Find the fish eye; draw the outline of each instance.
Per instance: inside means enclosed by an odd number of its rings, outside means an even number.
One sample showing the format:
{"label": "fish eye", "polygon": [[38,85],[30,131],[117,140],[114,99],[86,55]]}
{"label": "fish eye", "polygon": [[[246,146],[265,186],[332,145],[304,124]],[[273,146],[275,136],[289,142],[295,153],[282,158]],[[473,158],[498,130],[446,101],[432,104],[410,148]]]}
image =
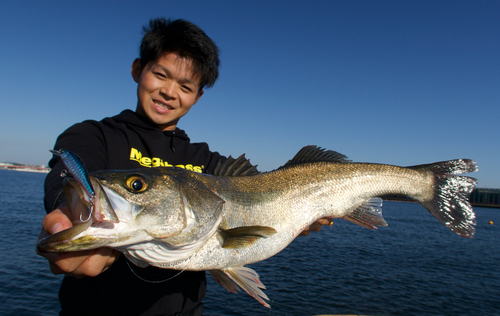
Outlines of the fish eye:
{"label": "fish eye", "polygon": [[139,193],[144,191],[147,189],[148,185],[145,179],[139,176],[134,175],[127,178],[126,183],[127,187],[131,190],[136,193]]}

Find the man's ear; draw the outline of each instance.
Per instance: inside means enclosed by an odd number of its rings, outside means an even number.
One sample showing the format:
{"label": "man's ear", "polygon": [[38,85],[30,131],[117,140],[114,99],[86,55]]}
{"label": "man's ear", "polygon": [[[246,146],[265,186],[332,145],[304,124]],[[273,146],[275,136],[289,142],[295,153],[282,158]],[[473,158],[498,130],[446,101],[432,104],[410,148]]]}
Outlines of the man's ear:
{"label": "man's ear", "polygon": [[142,67],[141,60],[138,58],[136,58],[133,62],[132,64],[131,71],[132,76],[135,82],[138,83],[140,78]]}
{"label": "man's ear", "polygon": [[197,96],[193,105],[197,102],[198,102],[199,98],[203,95],[204,91],[203,89],[199,91]]}

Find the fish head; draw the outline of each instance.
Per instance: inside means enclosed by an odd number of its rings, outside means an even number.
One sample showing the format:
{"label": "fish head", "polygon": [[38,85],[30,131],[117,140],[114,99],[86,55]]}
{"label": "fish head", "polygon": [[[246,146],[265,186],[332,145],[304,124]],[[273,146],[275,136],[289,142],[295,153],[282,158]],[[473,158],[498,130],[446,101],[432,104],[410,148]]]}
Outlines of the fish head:
{"label": "fish head", "polygon": [[[37,248],[42,252],[59,252],[78,251],[103,247],[111,247],[115,248],[157,240],[173,246],[180,246],[206,239],[213,233],[222,219],[223,200],[213,193],[208,187],[193,176],[194,172],[176,168],[152,168],[122,171],[112,171],[106,170],[90,173],[89,178],[95,191],[95,196],[92,206],[86,203],[81,185],[72,179],[65,180],[64,187],[65,195],[73,217],[74,227],[50,236],[40,241]],[[90,218],[85,223],[81,218]]]}
{"label": "fish head", "polygon": [[179,233],[185,227],[186,223],[184,208],[178,180],[173,176],[158,169],[141,169],[130,171],[101,171],[91,174],[90,178],[94,186],[98,188],[97,201],[93,218],[97,222],[104,221],[126,223],[132,226],[147,228],[160,226],[170,227],[164,231],[163,238],[170,237]]}

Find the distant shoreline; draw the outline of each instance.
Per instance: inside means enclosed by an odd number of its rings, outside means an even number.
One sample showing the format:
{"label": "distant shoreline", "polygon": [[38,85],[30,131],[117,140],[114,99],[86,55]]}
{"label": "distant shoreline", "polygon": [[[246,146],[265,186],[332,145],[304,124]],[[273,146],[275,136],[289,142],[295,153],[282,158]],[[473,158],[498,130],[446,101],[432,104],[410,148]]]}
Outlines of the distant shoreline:
{"label": "distant shoreline", "polygon": [[0,170],[8,170],[19,171],[30,172],[45,173],[49,173],[51,169],[47,167],[43,166],[26,165],[22,164],[14,163],[0,163]]}
{"label": "distant shoreline", "polygon": [[28,168],[20,169],[16,168],[0,168],[0,170],[7,170],[18,171],[27,172],[44,173],[49,173],[51,169],[47,170],[30,169]]}

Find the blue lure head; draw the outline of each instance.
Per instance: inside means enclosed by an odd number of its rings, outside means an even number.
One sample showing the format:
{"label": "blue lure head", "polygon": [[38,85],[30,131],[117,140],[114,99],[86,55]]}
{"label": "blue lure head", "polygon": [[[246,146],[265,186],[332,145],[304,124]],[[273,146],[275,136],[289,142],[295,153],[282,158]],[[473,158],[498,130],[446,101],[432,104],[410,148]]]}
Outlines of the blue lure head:
{"label": "blue lure head", "polygon": [[58,150],[50,150],[50,152],[57,156],[61,157],[62,160],[67,169],[65,173],[69,172],[72,177],[80,184],[85,194],[85,201],[88,205],[90,209],[89,217],[85,220],[82,219],[82,215],[80,213],[80,220],[83,222],[87,222],[91,217],[93,212],[95,197],[95,192],[89,178],[87,169],[82,160],[78,156],[77,154],[65,149],[60,149]]}

